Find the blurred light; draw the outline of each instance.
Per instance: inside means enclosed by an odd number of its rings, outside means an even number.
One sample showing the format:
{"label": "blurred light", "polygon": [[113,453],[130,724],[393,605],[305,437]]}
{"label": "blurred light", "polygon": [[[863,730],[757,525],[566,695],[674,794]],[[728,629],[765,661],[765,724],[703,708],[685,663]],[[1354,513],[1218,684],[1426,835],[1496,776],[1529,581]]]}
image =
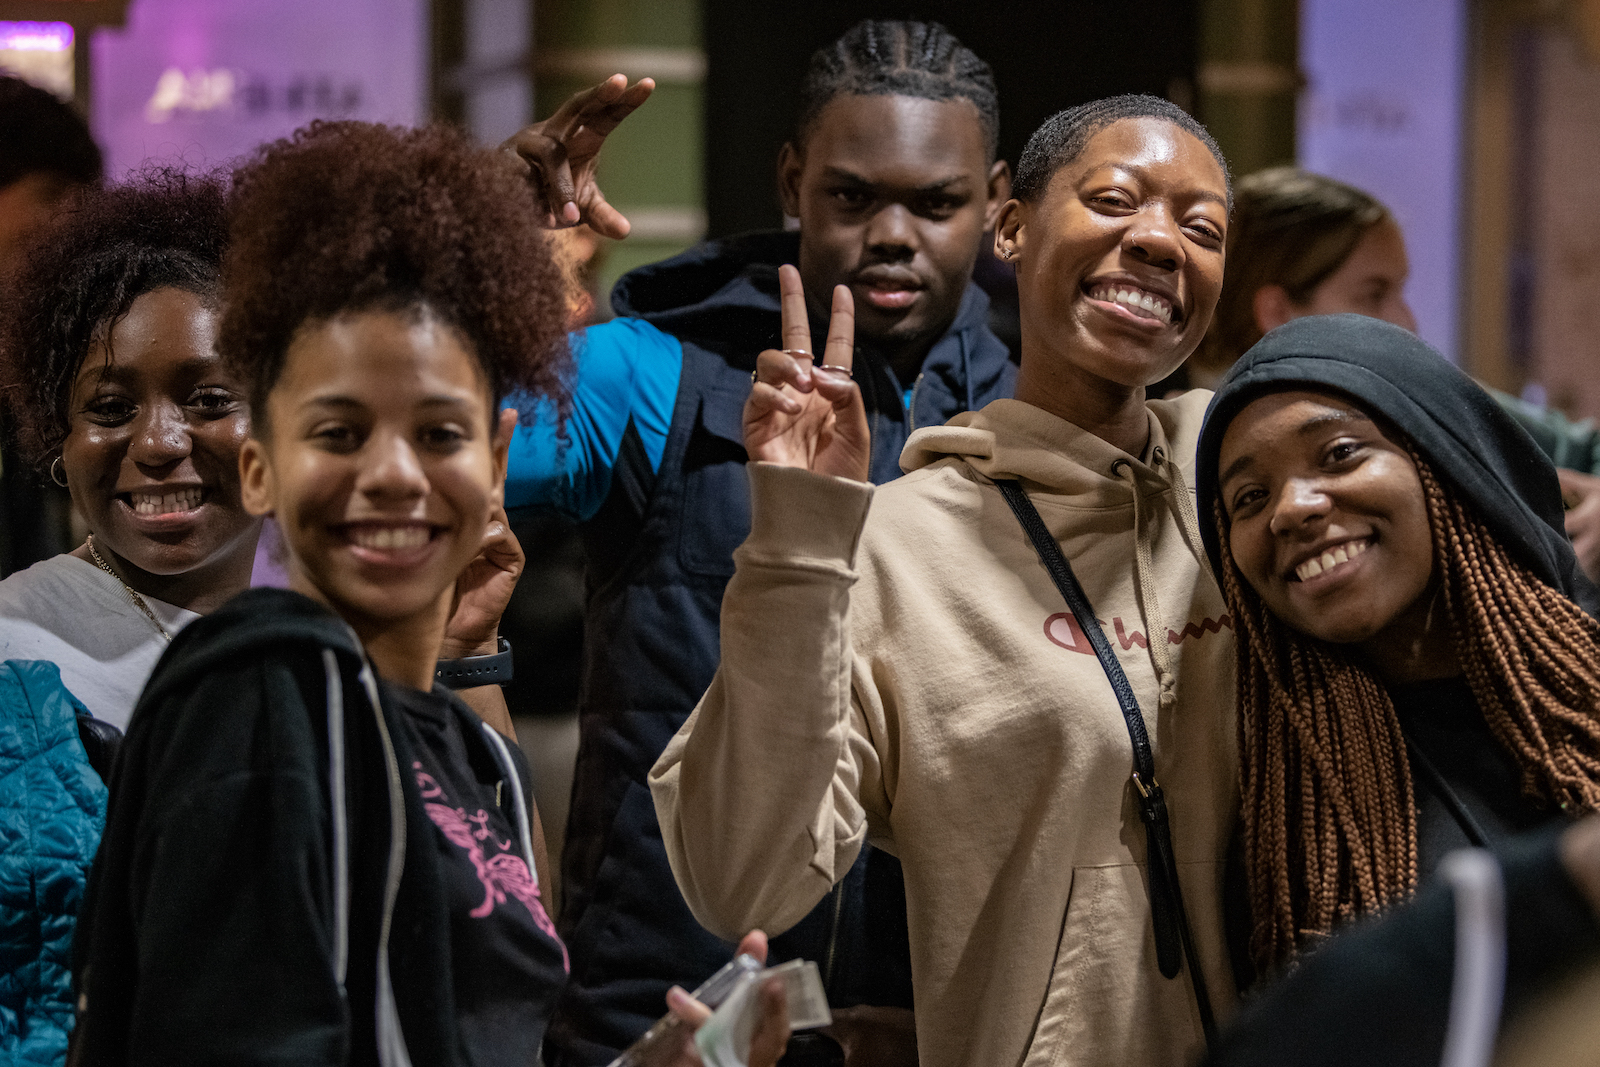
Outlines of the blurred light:
{"label": "blurred light", "polygon": [[41,51],[58,52],[71,50],[75,34],[71,25],[59,22],[0,22],[0,50],[17,51]]}

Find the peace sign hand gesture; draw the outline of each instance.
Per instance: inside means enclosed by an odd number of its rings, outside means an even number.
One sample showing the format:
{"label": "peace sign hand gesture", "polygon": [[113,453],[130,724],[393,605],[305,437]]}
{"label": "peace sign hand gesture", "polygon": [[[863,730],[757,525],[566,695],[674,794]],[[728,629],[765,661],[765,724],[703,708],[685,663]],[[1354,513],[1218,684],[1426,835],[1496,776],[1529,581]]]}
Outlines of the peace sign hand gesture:
{"label": "peace sign hand gesture", "polygon": [[757,358],[756,379],[743,411],[743,430],[748,456],[752,459],[860,481],[869,480],[870,438],[860,389],[851,378],[854,349],[854,307],[849,287],[835,286],[827,341],[820,365],[814,364],[803,288],[797,268],[784,264],[779,272],[784,350],[764,350]]}
{"label": "peace sign hand gesture", "polygon": [[546,120],[527,126],[502,144],[501,149],[513,158],[545,202],[547,228],[567,228],[586,221],[600,235],[620,240],[632,229],[627,219],[606,201],[595,180],[596,157],[607,136],[651,95],[656,84],[647,77],[629,86],[625,75],[617,74],[593,88],[577,93]]}

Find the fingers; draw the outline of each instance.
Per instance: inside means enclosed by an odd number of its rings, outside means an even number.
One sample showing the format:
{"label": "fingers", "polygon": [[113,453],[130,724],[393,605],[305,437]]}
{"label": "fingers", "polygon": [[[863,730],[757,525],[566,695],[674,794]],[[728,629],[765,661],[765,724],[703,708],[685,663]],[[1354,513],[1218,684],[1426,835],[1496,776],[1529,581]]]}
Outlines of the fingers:
{"label": "fingers", "polygon": [[625,75],[617,73],[590,88],[576,93],[561,105],[542,125],[558,140],[564,140],[579,128],[586,125],[586,120],[620,100],[626,93],[628,87]]}
{"label": "fingers", "polygon": [[[585,134],[597,136],[602,139],[613,131],[625,119],[649,98],[655,87],[653,79],[643,78],[631,86],[627,86],[616,100],[604,101],[598,95],[579,113],[578,119]],[[609,87],[615,84],[626,84],[625,76],[616,74],[604,84]]]}
{"label": "fingers", "polygon": [[566,147],[546,134],[531,127],[520,132],[502,146],[519,161],[527,178],[535,187],[547,217],[545,224],[553,229],[576,224],[582,216],[575,201],[575,185]]}
{"label": "fingers", "polygon": [[525,565],[526,557],[519,540],[512,531],[503,506],[496,506],[491,515],[480,552],[486,560],[503,571],[519,576]]}
{"label": "fingers", "polygon": [[751,1067],[773,1067],[785,1052],[791,1033],[789,1024],[785,990],[782,981],[771,977],[763,983],[758,991],[760,1006],[757,1027],[752,1037],[748,1062]]}
{"label": "fingers", "polygon": [[755,373],[756,382],[776,388],[788,385],[801,393],[810,393],[814,386],[816,368],[809,357],[792,355],[789,351],[766,350],[758,355]]}
{"label": "fingers", "polygon": [[697,1029],[712,1013],[711,1009],[693,998],[679,986],[674,986],[669,989],[666,999],[670,1012],[685,1022],[693,1029]]}
{"label": "fingers", "polygon": [[798,269],[791,265],[785,264],[779,267],[779,280],[783,349],[812,353],[808,316],[803,287]]}
{"label": "fingers", "polygon": [[547,209],[558,221],[559,226],[574,226],[581,220],[582,214],[576,202],[576,190],[570,163],[564,151],[552,167],[538,167],[547,204]]}
{"label": "fingers", "polygon": [[602,236],[619,240],[626,237],[631,230],[631,222],[609,203],[601,193],[597,186],[591,186],[588,194],[587,221],[592,229]]}
{"label": "fingers", "polygon": [[849,287],[841,284],[834,289],[828,335],[822,361],[823,366],[837,368],[847,372],[853,369],[854,341],[854,314],[853,297]]}
{"label": "fingers", "polygon": [[758,929],[746,934],[737,947],[735,955],[749,955],[758,962],[764,964],[767,958],[768,950],[768,939],[764,932]]}

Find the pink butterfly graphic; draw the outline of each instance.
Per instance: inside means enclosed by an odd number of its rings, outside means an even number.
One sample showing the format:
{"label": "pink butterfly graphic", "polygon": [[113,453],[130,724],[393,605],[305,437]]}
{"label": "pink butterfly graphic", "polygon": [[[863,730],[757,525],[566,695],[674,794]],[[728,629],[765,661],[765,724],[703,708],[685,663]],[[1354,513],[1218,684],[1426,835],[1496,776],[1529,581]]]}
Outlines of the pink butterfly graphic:
{"label": "pink butterfly graphic", "polygon": [[[479,832],[473,828],[474,822],[486,830],[487,813],[481,811],[469,819],[464,810],[428,801],[425,806],[430,817],[449,841],[466,851],[485,890],[484,902],[469,913],[476,918],[488,917],[496,905],[505,901],[508,893],[523,903],[540,929],[562,946],[564,968],[570,972],[570,963],[565,946],[542,905],[540,890],[524,859],[508,851],[502,851],[485,860]],[[500,848],[510,848],[508,840]],[[491,837],[486,831],[482,837]]]}

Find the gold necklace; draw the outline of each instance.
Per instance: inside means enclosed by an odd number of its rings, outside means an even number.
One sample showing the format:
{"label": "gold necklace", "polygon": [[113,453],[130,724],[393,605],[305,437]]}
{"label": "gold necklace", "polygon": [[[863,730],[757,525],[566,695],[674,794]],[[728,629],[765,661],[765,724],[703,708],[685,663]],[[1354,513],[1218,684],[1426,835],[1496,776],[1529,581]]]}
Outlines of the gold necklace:
{"label": "gold necklace", "polygon": [[115,579],[122,587],[132,604],[146,616],[163,639],[170,643],[171,635],[166,629],[141,595],[125,582],[109,565],[95,548],[92,533],[86,537],[86,546],[93,560],[99,568]]}

